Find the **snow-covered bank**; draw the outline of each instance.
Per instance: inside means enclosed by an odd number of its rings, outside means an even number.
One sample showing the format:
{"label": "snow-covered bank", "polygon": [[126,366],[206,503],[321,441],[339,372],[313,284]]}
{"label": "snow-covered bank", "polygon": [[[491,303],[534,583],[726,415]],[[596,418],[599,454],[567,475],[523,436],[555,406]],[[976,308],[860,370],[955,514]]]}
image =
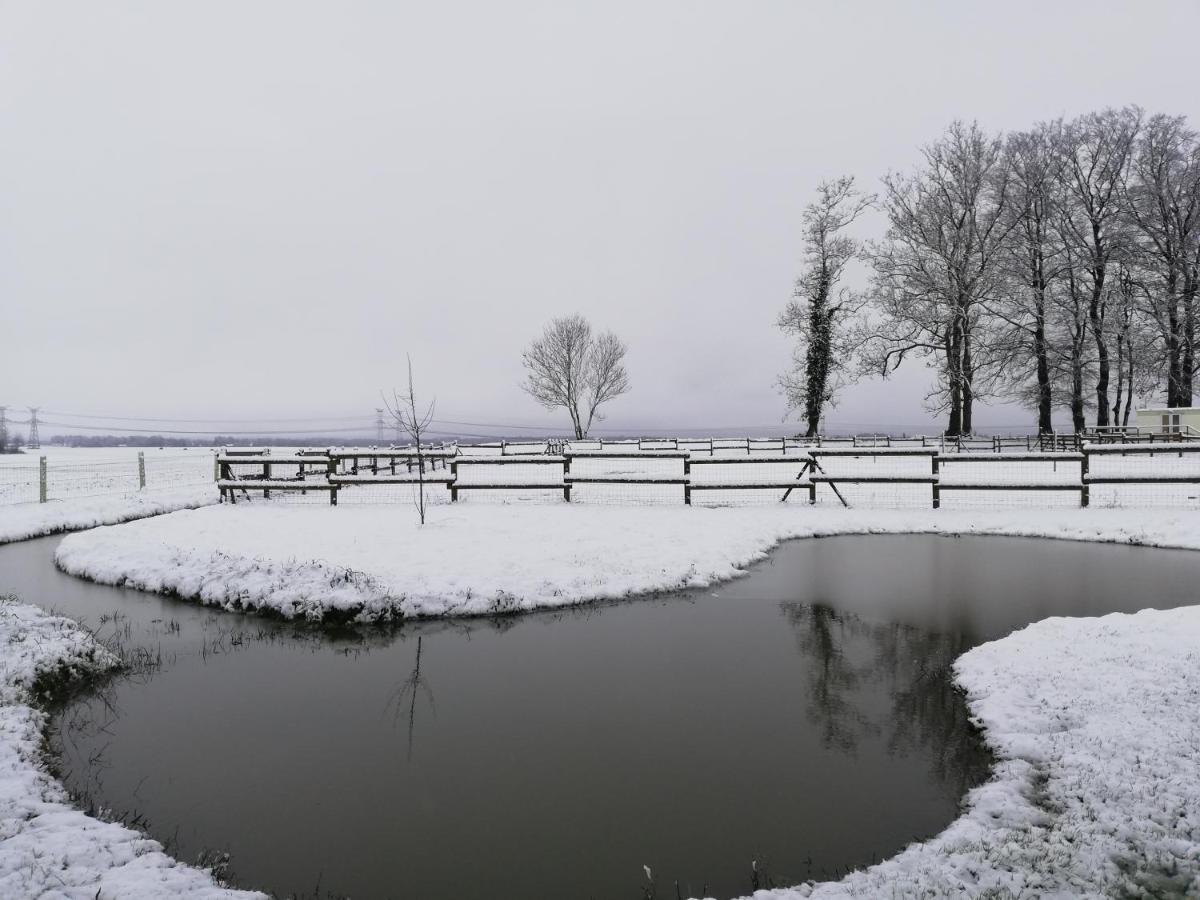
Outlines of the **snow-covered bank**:
{"label": "snow-covered bank", "polygon": [[218,498],[214,484],[176,490],[141,493],[122,496],[75,499],[14,505],[0,505],[0,544],[68,531],[119,523],[179,510],[215,503]]}
{"label": "snow-covered bank", "polygon": [[40,740],[46,717],[31,705],[33,688],[38,677],[78,677],[101,672],[117,664],[115,659],[68,619],[49,616],[35,607],[0,598],[0,896],[60,898],[114,898],[156,900],[163,897],[185,897],[200,900],[259,898],[264,895],[222,889],[206,871],[183,865],[167,856],[159,843],[121,825],[99,821],[72,807],[63,787],[45,771],[40,758]]}
{"label": "snow-covered bank", "polygon": [[550,607],[709,584],[736,576],[782,539],[860,533],[994,534],[1104,541],[1167,547],[1200,548],[1200,512],[1150,510],[840,510],[791,507],[697,509],[685,507],[475,506],[431,508],[428,525],[418,528],[413,511],[405,506],[354,507],[292,506],[257,503],[186,511],[66,537],[58,548],[57,563],[66,572],[101,582],[175,594],[206,603],[318,619],[330,611],[369,620],[401,616],[471,615]]}
{"label": "snow-covered bank", "polygon": [[895,897],[1200,897],[1200,607],[1083,619],[1051,618],[968,652],[956,664],[956,677],[1000,762],[991,781],[969,793],[967,810],[945,832],[880,864],[836,882],[757,892],[754,900],[781,900]]}

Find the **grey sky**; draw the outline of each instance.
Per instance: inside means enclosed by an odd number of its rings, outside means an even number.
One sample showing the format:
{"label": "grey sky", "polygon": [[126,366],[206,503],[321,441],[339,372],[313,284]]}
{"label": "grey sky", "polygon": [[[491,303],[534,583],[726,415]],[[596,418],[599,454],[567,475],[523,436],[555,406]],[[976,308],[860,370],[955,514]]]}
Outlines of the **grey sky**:
{"label": "grey sky", "polygon": [[[789,343],[772,325],[798,270],[799,215],[819,179],[851,172],[869,189],[888,168],[903,168],[954,117],[975,118],[992,130],[1022,127],[1039,119],[1127,102],[1200,120],[1194,52],[1200,9],[1195,2],[877,3],[726,2],[368,3],[30,3],[0,2],[0,402],[103,414],[234,418],[356,414],[377,405],[378,390],[403,380],[403,354],[412,352],[420,388],[437,395],[442,418],[527,423],[552,421],[519,388],[521,347],[555,314],[578,311],[627,339],[633,392],[611,406],[608,427],[777,423],[785,408],[772,383],[789,360]],[[918,363],[888,382],[867,382],[848,391],[830,422],[913,426],[930,419],[919,407],[929,373]],[[976,416],[984,424],[1029,421],[1029,414],[999,407]]]}

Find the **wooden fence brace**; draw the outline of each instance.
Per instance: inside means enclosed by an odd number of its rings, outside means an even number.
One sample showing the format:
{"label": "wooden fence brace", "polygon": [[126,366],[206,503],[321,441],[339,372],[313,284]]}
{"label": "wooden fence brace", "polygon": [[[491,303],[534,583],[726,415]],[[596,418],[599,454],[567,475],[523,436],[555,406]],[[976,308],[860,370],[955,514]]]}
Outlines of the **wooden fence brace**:
{"label": "wooden fence brace", "polygon": [[[811,466],[812,462],[811,458],[804,462],[799,473],[797,474],[796,479],[799,482]],[[780,502],[786,502],[791,493],[794,488],[789,487],[782,496]],[[815,485],[810,485],[812,495],[811,502],[815,503]]]}

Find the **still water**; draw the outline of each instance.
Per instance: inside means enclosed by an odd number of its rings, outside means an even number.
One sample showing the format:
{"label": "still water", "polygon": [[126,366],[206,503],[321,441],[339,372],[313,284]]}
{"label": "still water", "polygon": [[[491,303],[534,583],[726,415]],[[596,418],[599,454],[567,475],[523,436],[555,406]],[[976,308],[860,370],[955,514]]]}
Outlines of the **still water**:
{"label": "still water", "polygon": [[0,591],[75,618],[151,660],[150,670],[114,679],[57,712],[52,739],[62,777],[81,801],[135,821],[188,861],[207,851],[228,851],[233,881],[277,894],[366,898],[642,899],[649,865],[658,896],[737,896],[759,886],[835,876],[939,831],[956,816],[964,791],[986,777],[988,760],[949,679],[949,665],[963,650],[1049,615],[1088,615],[1194,603],[1200,555],[1184,552],[993,537],[857,536],[791,542],[736,582],[656,599],[499,619],[440,622],[330,634],[69,578],[53,569],[54,537],[0,548]]}

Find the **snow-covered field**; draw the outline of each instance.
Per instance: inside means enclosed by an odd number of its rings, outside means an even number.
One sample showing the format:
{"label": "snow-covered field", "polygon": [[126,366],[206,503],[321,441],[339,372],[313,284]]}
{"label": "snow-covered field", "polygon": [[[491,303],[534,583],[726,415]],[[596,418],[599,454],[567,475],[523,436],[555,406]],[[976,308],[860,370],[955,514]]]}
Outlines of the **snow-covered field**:
{"label": "snow-covered field", "polygon": [[71,499],[37,504],[0,505],[0,544],[56,533],[118,523],[217,502],[217,492],[214,485],[210,484],[169,491],[139,492],[120,496]]}
{"label": "snow-covered field", "polygon": [[40,494],[40,457],[46,457],[48,500],[63,500],[136,494],[140,485],[138,455],[142,451],[147,491],[173,490],[210,484],[214,481],[213,451],[201,448],[188,449],[172,448],[139,450],[135,448],[78,448],[46,447],[21,454],[0,456],[0,506],[38,502]]}
{"label": "snow-covered field", "polygon": [[813,509],[808,507],[728,508],[485,505],[431,507],[427,526],[419,527],[413,510],[404,506],[293,506],[259,502],[186,511],[68,536],[58,548],[57,562],[64,571],[105,583],[169,592],[206,603],[318,619],[331,610],[369,620],[397,617],[483,614],[566,605],[707,584],[733,577],[786,538],[855,533],[1003,534],[1104,541],[1171,547],[1200,548],[1200,513],[1192,511],[1078,509],[998,511]]}
{"label": "snow-covered field", "polygon": [[7,898],[46,898],[152,900],[169,897],[221,900],[260,898],[265,895],[223,889],[205,871],[181,864],[167,855],[159,843],[121,825],[101,821],[73,808],[62,786],[47,773],[41,759],[41,738],[46,716],[33,706],[32,690],[38,677],[86,677],[117,665],[117,660],[70,620],[48,615],[35,607],[0,598],[0,896]]}

